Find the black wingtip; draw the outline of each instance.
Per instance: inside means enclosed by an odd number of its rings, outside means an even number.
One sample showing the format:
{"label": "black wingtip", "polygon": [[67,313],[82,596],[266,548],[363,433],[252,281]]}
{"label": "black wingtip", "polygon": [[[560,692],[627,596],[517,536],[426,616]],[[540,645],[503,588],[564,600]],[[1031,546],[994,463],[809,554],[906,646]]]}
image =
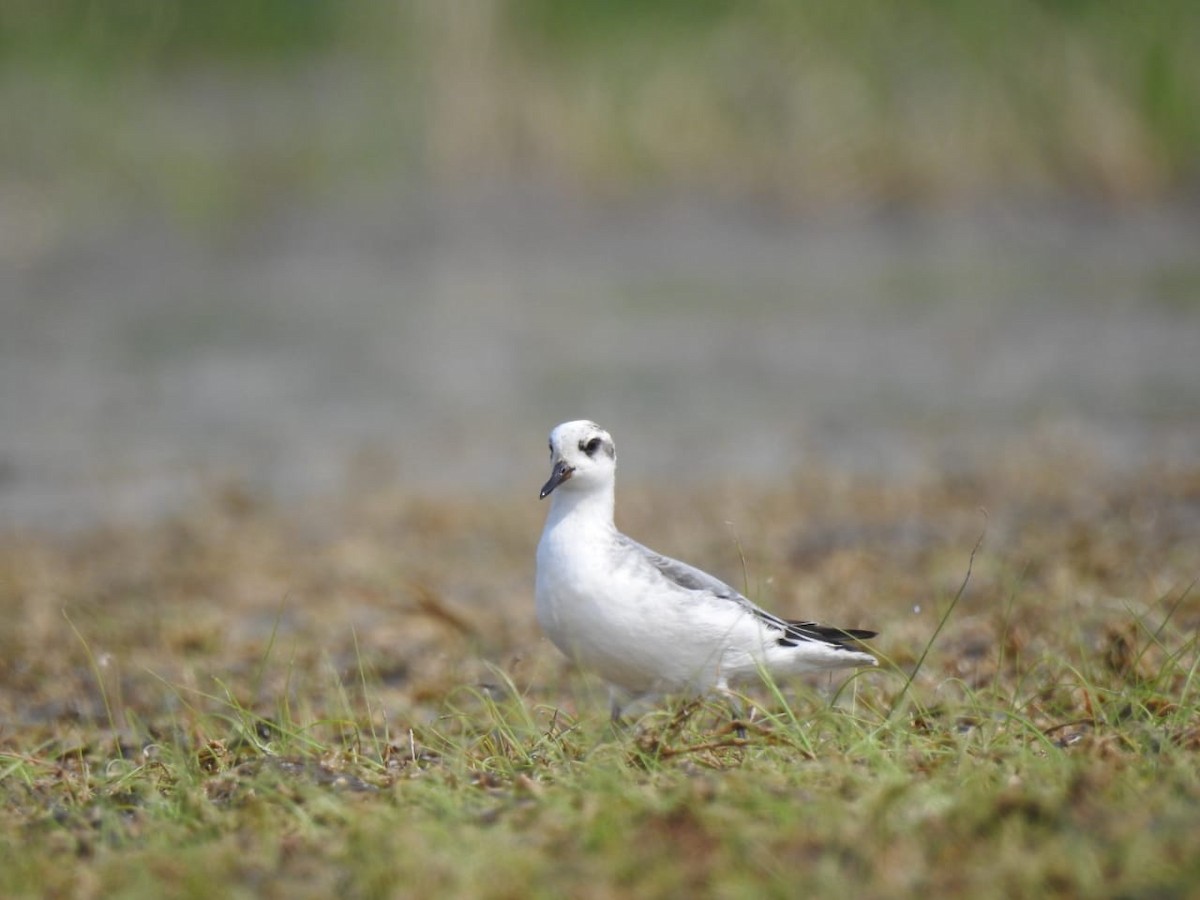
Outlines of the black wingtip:
{"label": "black wingtip", "polygon": [[876,637],[878,632],[870,630],[832,627],[818,624],[813,622],[787,621],[787,636],[811,640],[815,639],[840,646],[845,646],[853,642],[867,640]]}

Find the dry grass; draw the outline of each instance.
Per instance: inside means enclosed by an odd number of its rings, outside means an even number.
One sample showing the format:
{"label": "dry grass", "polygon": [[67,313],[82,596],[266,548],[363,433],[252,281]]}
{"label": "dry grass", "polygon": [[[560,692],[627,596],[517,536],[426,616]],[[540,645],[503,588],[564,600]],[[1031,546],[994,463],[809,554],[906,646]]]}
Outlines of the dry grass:
{"label": "dry grass", "polygon": [[[770,488],[731,484],[696,492],[621,492],[622,525],[634,535],[740,582],[744,556],[748,592],[777,611],[881,629],[882,670],[759,691],[757,718],[743,741],[715,707],[665,707],[623,734],[610,733],[599,686],[567,667],[535,631],[531,595],[533,549],[544,510],[524,494],[484,506],[400,496],[355,497],[320,507],[280,508],[231,489],[173,522],[56,536],[8,534],[0,544],[0,894],[96,896],[402,896],[446,892],[484,896],[673,894],[874,895],[929,893],[1186,896],[1200,877],[1200,702],[1197,698],[1200,550],[1200,471],[1097,473],[1045,463],[926,483],[876,484],[804,475]],[[952,609],[972,547],[987,528],[966,589]]]}

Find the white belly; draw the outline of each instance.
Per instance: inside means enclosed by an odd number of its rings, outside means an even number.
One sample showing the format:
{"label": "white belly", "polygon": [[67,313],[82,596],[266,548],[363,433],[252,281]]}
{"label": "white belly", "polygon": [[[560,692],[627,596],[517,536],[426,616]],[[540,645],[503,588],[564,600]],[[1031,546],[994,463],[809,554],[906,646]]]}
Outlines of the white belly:
{"label": "white belly", "polygon": [[655,586],[617,567],[605,564],[605,558],[563,554],[545,536],[539,545],[536,590],[537,618],[544,631],[564,654],[614,684],[636,694],[655,692],[705,692],[737,671],[755,669],[753,648],[761,648],[761,629],[732,602],[715,598],[709,603],[683,592],[673,593],[666,582]]}

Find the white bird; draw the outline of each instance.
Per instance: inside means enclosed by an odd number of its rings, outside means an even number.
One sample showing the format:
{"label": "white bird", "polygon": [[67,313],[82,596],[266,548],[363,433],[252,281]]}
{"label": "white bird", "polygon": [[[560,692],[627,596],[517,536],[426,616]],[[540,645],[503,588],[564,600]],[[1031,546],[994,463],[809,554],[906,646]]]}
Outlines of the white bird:
{"label": "white bird", "polygon": [[539,624],[558,649],[577,663],[595,671],[609,683],[612,715],[616,721],[628,702],[668,694],[702,696],[717,690],[740,709],[731,687],[760,677],[764,672],[772,677],[844,667],[878,665],[875,657],[858,648],[856,641],[875,637],[875,632],[786,620],[760,608],[731,587],[699,569],[654,552],[619,532],[613,524],[616,458],[612,436],[593,422],[582,420],[559,424],[550,434],[551,477],[541,489],[540,498],[553,497],[537,551],[536,608]]}

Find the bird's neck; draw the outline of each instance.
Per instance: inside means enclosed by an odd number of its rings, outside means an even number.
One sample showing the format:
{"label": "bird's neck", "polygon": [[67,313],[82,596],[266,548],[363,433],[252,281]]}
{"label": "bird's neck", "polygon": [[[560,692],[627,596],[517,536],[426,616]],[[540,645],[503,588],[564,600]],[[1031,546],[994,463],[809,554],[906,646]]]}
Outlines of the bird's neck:
{"label": "bird's neck", "polygon": [[591,490],[581,491],[559,490],[552,495],[547,527],[553,527],[564,521],[569,520],[573,527],[595,527],[605,529],[614,529],[614,485],[610,483]]}

